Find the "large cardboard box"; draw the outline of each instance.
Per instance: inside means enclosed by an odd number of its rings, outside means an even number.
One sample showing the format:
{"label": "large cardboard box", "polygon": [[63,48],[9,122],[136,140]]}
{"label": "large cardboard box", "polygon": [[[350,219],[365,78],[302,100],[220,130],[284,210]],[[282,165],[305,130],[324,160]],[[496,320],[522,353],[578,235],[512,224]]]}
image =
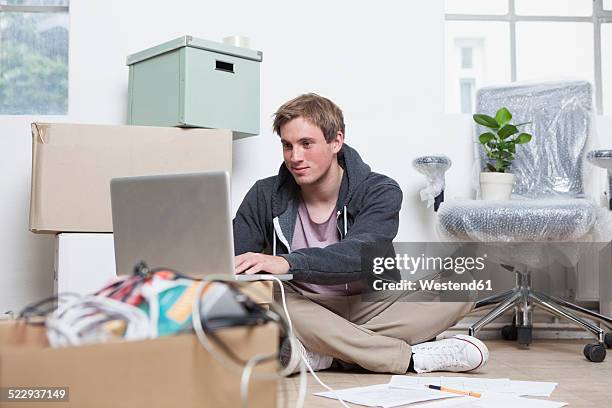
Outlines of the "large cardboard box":
{"label": "large cardboard box", "polygon": [[227,130],[188,129],[163,127],[32,123],[32,174],[29,230],[36,232],[112,232],[112,223],[110,197],[110,180],[115,177],[160,174],[214,171],[232,171],[232,132]]}
{"label": "large cardboard box", "polygon": [[[221,364],[200,345],[195,335],[186,334],[143,341],[108,343],[76,347],[50,348],[47,343],[43,327],[11,322],[0,322],[0,387],[18,388],[29,387],[47,388],[54,387],[68,387],[69,402],[8,402],[5,388],[0,403],[1,408],[24,408],[28,407],[47,408],[166,408],[170,407],[197,408],[239,407],[241,402],[240,395],[240,375]],[[276,326],[267,325],[254,328],[232,328],[221,331],[217,334],[240,358],[247,359],[259,354],[268,355],[277,351],[278,334]],[[248,394],[249,407],[276,407],[276,381],[251,380]],[[259,366],[257,372],[274,372],[277,363],[273,361]]]}
{"label": "large cardboard box", "polygon": [[[117,276],[116,272],[114,250],[113,233],[61,233],[56,236],[54,283],[55,294],[69,292],[83,295],[93,293]],[[242,290],[255,301],[260,304],[268,304],[272,302],[273,296],[273,281],[260,281],[257,282],[242,283]]]}

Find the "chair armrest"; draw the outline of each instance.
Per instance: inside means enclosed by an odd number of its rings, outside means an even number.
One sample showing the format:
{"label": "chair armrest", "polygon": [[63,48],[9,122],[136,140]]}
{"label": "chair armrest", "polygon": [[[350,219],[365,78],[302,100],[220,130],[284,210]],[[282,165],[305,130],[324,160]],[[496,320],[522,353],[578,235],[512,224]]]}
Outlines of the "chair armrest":
{"label": "chair armrest", "polygon": [[434,206],[434,211],[437,211],[440,205],[444,200],[444,195],[445,181],[444,174],[450,167],[452,162],[448,157],[441,155],[430,155],[428,156],[421,156],[414,159],[412,164],[415,169],[426,176],[428,185],[420,191],[421,200],[427,202],[427,208]]}
{"label": "chair armrest", "polygon": [[608,208],[612,210],[612,199],[610,196],[610,192],[612,192],[612,150],[592,150],[587,153],[586,157],[588,162],[593,165],[607,170],[607,176],[608,182],[605,184],[608,186],[607,193]]}

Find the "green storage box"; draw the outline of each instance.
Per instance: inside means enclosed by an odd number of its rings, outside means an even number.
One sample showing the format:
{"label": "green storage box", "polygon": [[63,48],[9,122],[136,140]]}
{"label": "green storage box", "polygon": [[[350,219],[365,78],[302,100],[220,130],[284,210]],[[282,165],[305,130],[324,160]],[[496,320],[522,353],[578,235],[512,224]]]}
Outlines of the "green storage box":
{"label": "green storage box", "polygon": [[233,130],[235,139],[259,134],[260,66],[263,52],[195,38],[191,36],[185,36],[128,56],[127,61],[129,68],[129,92],[128,123],[134,125],[196,127]]}

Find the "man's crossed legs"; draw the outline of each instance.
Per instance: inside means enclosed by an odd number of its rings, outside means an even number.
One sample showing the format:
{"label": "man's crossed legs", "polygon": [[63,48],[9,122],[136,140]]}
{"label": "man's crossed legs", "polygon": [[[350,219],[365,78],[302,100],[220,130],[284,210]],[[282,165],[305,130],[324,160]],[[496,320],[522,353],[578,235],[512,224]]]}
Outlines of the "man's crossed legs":
{"label": "man's crossed legs", "polygon": [[[488,358],[488,351],[483,343],[471,336],[460,336],[435,342],[422,343],[449,329],[474,308],[474,302],[411,301],[417,297],[422,300],[423,292],[408,294],[399,291],[377,295],[376,301],[371,301],[361,295],[345,296],[331,296],[307,293],[303,294],[290,284],[285,284],[286,303],[296,336],[308,351],[324,356],[329,356],[350,364],[355,364],[374,372],[406,373],[413,365],[416,372],[445,370],[452,371],[467,371],[482,366]],[[280,301],[280,290],[275,288],[275,299]]]}

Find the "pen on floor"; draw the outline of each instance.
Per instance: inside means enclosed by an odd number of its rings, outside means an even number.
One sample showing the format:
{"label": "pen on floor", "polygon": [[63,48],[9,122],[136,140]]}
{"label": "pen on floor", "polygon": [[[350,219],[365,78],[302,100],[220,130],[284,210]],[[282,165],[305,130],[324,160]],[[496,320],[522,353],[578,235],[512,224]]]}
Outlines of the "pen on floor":
{"label": "pen on floor", "polygon": [[453,389],[442,386],[432,385],[425,385],[426,388],[452,393],[480,398],[481,397],[481,393],[474,392],[470,391],[466,391]]}

